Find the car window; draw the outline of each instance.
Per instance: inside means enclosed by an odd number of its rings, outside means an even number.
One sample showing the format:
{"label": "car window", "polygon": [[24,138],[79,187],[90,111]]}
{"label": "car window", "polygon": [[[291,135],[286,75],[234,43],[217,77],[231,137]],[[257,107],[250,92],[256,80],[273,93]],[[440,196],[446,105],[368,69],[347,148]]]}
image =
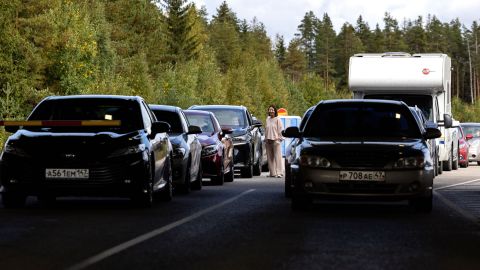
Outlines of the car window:
{"label": "car window", "polygon": [[184,133],[183,124],[181,120],[179,115],[175,112],[159,110],[153,110],[156,117],[158,121],[163,121],[168,123],[171,127],[171,132],[174,133]]}
{"label": "car window", "polygon": [[142,114],[143,121],[144,123],[144,127],[148,129],[151,128],[153,120],[150,115],[148,110],[145,104],[142,102],[141,110]]}
{"label": "car window", "polygon": [[210,111],[214,113],[221,126],[223,126],[229,128],[245,128],[248,126],[248,122],[245,114],[243,110],[235,109],[201,109],[204,110]]}
{"label": "car window", "polygon": [[214,131],[214,125],[210,116],[210,115],[189,114],[187,114],[187,118],[190,124],[193,125],[197,126],[201,128],[203,133],[213,133]]}
{"label": "car window", "polygon": [[[138,102],[130,100],[110,99],[78,98],[80,99],[69,99],[47,100],[39,104],[31,114],[28,120],[121,120],[121,127],[110,127],[107,129],[129,131],[143,129],[143,123]],[[105,130],[105,127],[80,127],[75,129],[74,127],[68,127],[69,130],[76,130],[80,131],[84,130],[101,129]],[[65,129],[65,127],[58,127],[58,129]]]}
{"label": "car window", "polygon": [[417,138],[421,137],[420,130],[417,123],[412,114],[407,108],[382,104],[370,104],[366,105],[352,104],[326,104],[325,106],[321,106],[314,111],[307,122],[305,129],[305,136],[309,137],[340,138],[358,137],[375,138],[381,138],[385,137],[392,138]]}
{"label": "car window", "polygon": [[462,125],[462,127],[465,135],[466,134],[472,134],[474,138],[480,138],[480,126],[474,126]]}

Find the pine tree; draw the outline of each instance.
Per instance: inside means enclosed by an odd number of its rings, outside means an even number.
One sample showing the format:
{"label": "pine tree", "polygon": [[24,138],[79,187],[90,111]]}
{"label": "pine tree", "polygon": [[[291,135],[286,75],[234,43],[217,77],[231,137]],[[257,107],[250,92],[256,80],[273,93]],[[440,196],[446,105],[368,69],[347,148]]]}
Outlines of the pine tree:
{"label": "pine tree", "polygon": [[360,38],[356,36],[356,32],[352,25],[345,23],[342,27],[340,32],[337,38],[337,47],[338,49],[336,55],[336,69],[338,82],[337,89],[343,89],[347,87],[347,78],[349,67],[349,60],[351,56],[357,53],[364,51],[364,47]]}
{"label": "pine tree", "polygon": [[387,11],[385,14],[384,20],[384,24],[385,24],[383,33],[385,37],[385,45],[387,50],[393,52],[398,52],[405,51],[407,48],[404,42],[403,41],[402,33],[399,28],[397,20],[391,17],[391,16]]}
{"label": "pine tree", "polygon": [[281,66],[284,71],[286,76],[291,80],[295,82],[299,81],[302,78],[306,71],[306,66],[307,60],[301,48],[302,41],[299,39],[293,39],[289,44],[286,55],[285,60],[282,66]]}
{"label": "pine tree", "polygon": [[367,52],[375,52],[373,49],[372,45],[373,41],[372,42],[373,34],[367,22],[364,21],[362,16],[360,15],[357,20],[357,24],[355,28],[356,36],[358,36],[362,42],[363,46],[364,45],[366,53]]}
{"label": "pine tree", "polygon": [[315,54],[316,72],[323,78],[325,83],[324,87],[324,91],[328,90],[329,87],[333,79],[335,72],[334,62],[335,58],[335,53],[336,47],[335,42],[336,34],[333,28],[333,25],[330,18],[326,12],[323,17],[322,21],[317,21],[315,25]]}
{"label": "pine tree", "polygon": [[408,21],[406,27],[404,36],[405,38],[405,42],[408,47],[408,51],[414,53],[421,53],[426,52],[426,33],[423,27],[423,19],[420,15],[414,22]]}
{"label": "pine tree", "polygon": [[298,27],[298,31],[301,33],[297,33],[296,36],[301,42],[302,48],[305,54],[307,61],[307,70],[314,71],[316,66],[315,57],[316,52],[315,49],[315,25],[318,21],[318,20],[314,13],[311,11],[306,13],[299,26]]}
{"label": "pine tree", "polygon": [[275,50],[275,57],[280,67],[281,66],[282,66],[285,61],[286,57],[286,49],[284,39],[284,37],[278,34],[276,35]]}

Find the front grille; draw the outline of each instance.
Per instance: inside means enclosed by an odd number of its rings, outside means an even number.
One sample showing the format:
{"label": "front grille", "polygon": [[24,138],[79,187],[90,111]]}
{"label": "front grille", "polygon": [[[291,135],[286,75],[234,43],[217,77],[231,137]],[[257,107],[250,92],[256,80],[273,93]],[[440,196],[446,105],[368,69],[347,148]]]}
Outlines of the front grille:
{"label": "front grille", "polygon": [[359,151],[355,152],[348,151],[335,155],[334,159],[341,167],[348,168],[364,167],[371,168],[381,168],[385,167],[390,160],[392,160],[392,156],[387,153],[383,152],[376,152],[372,151],[370,152]]}
{"label": "front grille", "polygon": [[324,184],[328,192],[334,193],[355,194],[394,194],[398,188],[397,184],[372,183],[371,183],[332,183],[328,184]]}

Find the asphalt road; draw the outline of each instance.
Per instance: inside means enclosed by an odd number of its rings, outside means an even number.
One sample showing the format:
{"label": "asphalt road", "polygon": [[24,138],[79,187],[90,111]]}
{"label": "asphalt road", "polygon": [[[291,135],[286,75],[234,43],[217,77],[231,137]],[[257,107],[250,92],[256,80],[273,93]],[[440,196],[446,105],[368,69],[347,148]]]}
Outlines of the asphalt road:
{"label": "asphalt road", "polygon": [[318,203],[310,210],[298,213],[290,211],[290,201],[283,196],[283,179],[269,178],[262,176],[251,179],[236,178],[234,182],[219,186],[204,186],[203,190],[176,196],[170,203],[156,203],[152,209],[139,209],[131,206],[128,200],[111,199],[62,198],[53,206],[43,207],[34,198],[30,198],[25,209],[0,209],[0,269],[241,269],[480,269],[480,166],[471,166],[466,169],[444,173],[435,179],[434,208],[431,214],[414,213],[405,203]]}

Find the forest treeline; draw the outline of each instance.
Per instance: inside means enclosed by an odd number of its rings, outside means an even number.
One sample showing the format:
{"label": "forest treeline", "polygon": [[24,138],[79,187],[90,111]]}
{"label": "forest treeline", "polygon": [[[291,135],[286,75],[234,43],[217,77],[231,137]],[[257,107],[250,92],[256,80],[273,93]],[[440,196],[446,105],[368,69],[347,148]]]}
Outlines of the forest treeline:
{"label": "forest treeline", "polygon": [[369,26],[360,15],[355,23],[345,23],[337,34],[328,15],[319,11],[308,11],[299,23],[297,35],[287,44],[282,36],[277,35],[274,40],[270,39],[262,22],[254,18],[250,20],[239,18],[225,1],[211,14],[207,14],[205,7],[198,7],[186,0],[11,0],[0,2],[0,119],[24,119],[43,97],[51,95],[88,94],[140,95],[150,103],[175,105],[184,108],[194,104],[239,104],[247,106],[260,120],[264,120],[266,107],[271,104],[287,108],[292,115],[301,115],[310,106],[323,99],[352,97],[347,88],[348,60],[354,53],[369,52],[402,51],[411,53],[442,52],[452,56],[453,72],[454,117],[462,121],[479,121],[480,107],[475,104],[480,95],[479,79],[480,61],[478,38],[480,31],[477,22],[467,27],[458,20],[443,22],[433,15],[399,22],[386,12],[382,26]]}

